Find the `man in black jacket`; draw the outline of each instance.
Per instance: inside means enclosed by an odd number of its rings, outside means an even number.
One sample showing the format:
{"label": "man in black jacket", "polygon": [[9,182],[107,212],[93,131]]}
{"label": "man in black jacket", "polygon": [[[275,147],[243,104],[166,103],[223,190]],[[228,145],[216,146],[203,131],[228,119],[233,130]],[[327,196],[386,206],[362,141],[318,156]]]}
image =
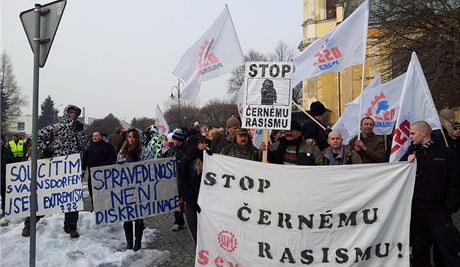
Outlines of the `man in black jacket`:
{"label": "man in black jacket", "polygon": [[430,248],[435,245],[445,266],[460,266],[460,237],[457,230],[452,222],[452,214],[456,212],[460,205],[460,188],[458,167],[455,163],[456,159],[454,154],[442,145],[431,140],[431,127],[426,121],[419,121],[411,125],[410,132],[410,137],[413,143],[403,159],[406,158],[410,161],[417,160],[417,169],[414,193],[412,203],[412,213],[410,235],[410,241],[412,249],[412,266],[416,267],[423,266],[430,266]]}
{"label": "man in black jacket", "polygon": [[116,154],[113,146],[109,143],[103,140],[103,137],[101,131],[94,131],[92,134],[92,141],[90,145],[87,150],[83,153],[82,162],[82,170],[86,170],[86,175],[88,182],[88,187],[92,202],[92,187],[90,171],[91,167],[96,167],[110,165],[115,164],[117,155]]}

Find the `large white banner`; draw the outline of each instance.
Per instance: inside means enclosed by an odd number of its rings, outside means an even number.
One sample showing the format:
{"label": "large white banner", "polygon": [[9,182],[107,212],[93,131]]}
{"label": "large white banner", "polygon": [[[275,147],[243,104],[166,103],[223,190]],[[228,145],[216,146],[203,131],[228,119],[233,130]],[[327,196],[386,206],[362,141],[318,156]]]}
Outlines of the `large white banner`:
{"label": "large white banner", "polygon": [[[83,210],[83,196],[81,170],[81,161],[79,153],[74,155],[37,160],[37,216],[48,215],[63,212],[69,212]],[[24,218],[30,216],[30,210],[31,206],[30,199],[31,161],[26,161],[6,165],[6,196],[5,215],[9,218]]]}
{"label": "large white banner", "polygon": [[205,153],[203,173],[198,202],[201,207],[201,212],[198,216],[198,228],[196,258],[195,266],[298,266],[302,265],[315,266],[375,266],[402,267],[409,266],[409,238],[411,203],[415,178],[416,164],[409,162],[337,166],[289,166],[259,163],[215,154],[210,156]]}
{"label": "large white banner", "polygon": [[242,84],[245,85],[243,98],[244,102],[242,117],[242,128],[271,129],[290,129],[291,113],[291,100],[292,98],[291,81],[293,70],[293,62],[247,62],[245,65],[245,82]]}
{"label": "large white banner", "polygon": [[174,158],[164,158],[166,159],[153,160],[91,168],[93,200],[94,208],[96,219],[96,225],[117,223],[127,221],[144,218],[173,211],[179,207],[179,199],[177,185],[177,175],[176,162]]}

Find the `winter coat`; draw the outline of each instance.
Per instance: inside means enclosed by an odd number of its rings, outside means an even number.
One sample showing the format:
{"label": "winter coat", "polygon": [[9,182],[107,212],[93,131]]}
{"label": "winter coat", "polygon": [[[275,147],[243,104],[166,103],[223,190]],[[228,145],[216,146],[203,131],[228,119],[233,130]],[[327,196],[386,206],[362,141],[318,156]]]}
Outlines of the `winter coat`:
{"label": "winter coat", "polygon": [[357,152],[349,148],[348,146],[342,145],[341,151],[340,151],[339,155],[337,155],[335,159],[333,156],[333,152],[331,147],[326,148],[323,152],[323,153],[325,160],[326,165],[340,165],[357,164],[361,164],[362,162],[361,158]]}
{"label": "winter coat", "polygon": [[[377,163],[388,162],[386,153],[385,142],[382,136],[378,136],[373,133],[368,137],[364,138],[361,133],[361,141],[366,145],[367,151],[361,150],[357,152],[360,156],[362,160],[362,163]],[[354,149],[356,140],[357,140],[357,136],[350,140],[349,145],[350,148]]]}
{"label": "winter coat", "polygon": [[70,105],[65,108],[63,117],[60,123],[47,126],[39,130],[37,134],[37,147],[39,151],[53,157],[60,156],[64,156],[82,152],[86,150],[89,145],[90,141],[89,137],[82,132],[81,129],[78,129],[81,124],[78,120],[72,121],[67,114],[69,108],[80,110],[79,108],[72,105]]}
{"label": "winter coat", "polygon": [[110,135],[107,140],[113,147],[116,153],[118,153],[120,149],[123,142],[123,137],[121,133],[120,134],[116,133],[114,133]]}
{"label": "winter coat", "polygon": [[256,161],[260,161],[259,153],[258,149],[253,146],[251,142],[248,142],[248,144],[244,146],[236,144],[237,143],[232,143],[223,148],[220,154],[234,157],[249,160]]}
{"label": "winter coat", "polygon": [[420,209],[446,209],[452,213],[456,212],[460,205],[460,177],[459,168],[455,154],[451,151],[445,148],[442,143],[431,141],[424,145],[414,145],[410,146],[407,152],[400,160],[407,160],[408,156],[415,151],[417,165],[415,185],[412,203],[412,207]]}
{"label": "winter coat", "polygon": [[213,140],[210,146],[210,151],[212,151],[214,153],[221,153],[222,149],[233,142],[232,140],[232,136],[227,133],[225,134],[221,134],[220,136]]}
{"label": "winter coat", "polygon": [[[323,155],[317,146],[308,145],[301,136],[293,143],[296,147],[296,165],[324,165]],[[270,163],[280,164],[284,164],[284,156],[286,152],[289,143],[284,136],[278,140],[280,141],[270,145],[269,154],[268,153]]]}
{"label": "winter coat", "polygon": [[116,154],[111,144],[102,140],[98,142],[92,142],[88,148],[83,154],[82,161],[82,168],[83,170],[87,168],[111,165],[116,163]]}
{"label": "winter coat", "polygon": [[203,151],[198,150],[197,146],[196,135],[189,138],[188,151],[187,155],[183,160],[181,166],[181,170],[178,179],[179,192],[188,204],[192,204],[197,202],[201,182],[202,174],[197,172],[196,167],[196,160],[198,159],[203,160]]}
{"label": "winter coat", "polygon": [[[316,123],[313,120],[310,119],[306,120],[302,128],[302,135],[305,140],[312,139],[314,139],[318,147],[321,151],[328,147],[329,145],[327,142],[329,130],[324,130]],[[326,127],[328,126],[324,125],[322,125]]]}

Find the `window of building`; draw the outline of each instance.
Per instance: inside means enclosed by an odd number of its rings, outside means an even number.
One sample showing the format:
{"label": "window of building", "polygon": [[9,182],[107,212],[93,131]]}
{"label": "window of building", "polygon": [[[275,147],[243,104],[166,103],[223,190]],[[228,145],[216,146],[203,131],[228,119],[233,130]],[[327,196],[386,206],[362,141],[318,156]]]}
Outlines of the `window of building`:
{"label": "window of building", "polygon": [[25,122],[18,122],[17,126],[17,130],[20,131],[24,131],[25,129]]}
{"label": "window of building", "polygon": [[326,19],[331,19],[336,18],[336,0],[326,0]]}

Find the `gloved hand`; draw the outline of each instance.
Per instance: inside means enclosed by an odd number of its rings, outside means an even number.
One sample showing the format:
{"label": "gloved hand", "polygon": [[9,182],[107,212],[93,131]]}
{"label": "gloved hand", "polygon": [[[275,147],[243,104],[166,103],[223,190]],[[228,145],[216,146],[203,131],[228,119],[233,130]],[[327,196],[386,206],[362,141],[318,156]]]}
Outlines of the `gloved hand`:
{"label": "gloved hand", "polygon": [[197,204],[199,203],[194,202],[196,203],[192,203],[191,208],[198,213],[202,212],[201,211],[201,207]]}
{"label": "gloved hand", "polygon": [[76,120],[74,122],[73,120],[72,126],[74,130],[79,132],[83,130],[84,126],[83,123],[79,122],[81,121]]}
{"label": "gloved hand", "polygon": [[206,153],[211,156],[212,156],[213,152],[210,150],[209,149],[205,149]]}

